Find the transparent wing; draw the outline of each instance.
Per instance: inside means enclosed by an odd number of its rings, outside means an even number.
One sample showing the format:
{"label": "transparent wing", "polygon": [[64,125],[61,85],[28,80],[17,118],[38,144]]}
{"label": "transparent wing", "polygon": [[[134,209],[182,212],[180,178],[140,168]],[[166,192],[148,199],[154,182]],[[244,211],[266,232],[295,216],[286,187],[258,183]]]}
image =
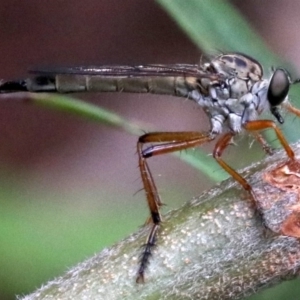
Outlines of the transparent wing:
{"label": "transparent wing", "polygon": [[198,65],[184,64],[163,65],[157,64],[151,65],[141,65],[137,66],[115,65],[93,66],[66,67],[50,68],[40,68],[29,70],[29,72],[33,74],[44,75],[71,74],[86,75],[109,76],[126,76],[130,77],[151,76],[180,76],[203,77],[209,77],[209,74],[203,70]]}

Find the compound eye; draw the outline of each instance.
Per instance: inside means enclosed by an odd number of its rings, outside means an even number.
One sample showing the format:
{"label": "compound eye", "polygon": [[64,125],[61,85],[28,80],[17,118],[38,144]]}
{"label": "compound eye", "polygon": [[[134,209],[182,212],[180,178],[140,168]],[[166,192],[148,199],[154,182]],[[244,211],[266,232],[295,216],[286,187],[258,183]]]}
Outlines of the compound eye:
{"label": "compound eye", "polygon": [[290,85],[290,79],[289,75],[286,70],[279,68],[274,71],[274,72],[271,78],[268,89],[267,97],[269,102],[271,106],[276,106],[282,103],[288,94]]}

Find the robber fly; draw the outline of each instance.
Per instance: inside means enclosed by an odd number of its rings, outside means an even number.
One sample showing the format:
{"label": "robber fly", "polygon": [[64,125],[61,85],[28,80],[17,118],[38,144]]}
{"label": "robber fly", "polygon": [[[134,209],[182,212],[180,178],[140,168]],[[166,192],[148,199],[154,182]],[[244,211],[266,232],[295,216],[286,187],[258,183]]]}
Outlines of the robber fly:
{"label": "robber fly", "polygon": [[0,86],[0,93],[19,92],[17,91],[70,93],[77,92],[127,92],[165,94],[191,99],[201,106],[208,117],[211,126],[209,132],[156,132],[144,134],[138,138],[137,148],[140,172],[151,216],[151,228],[142,252],[136,282],[144,282],[144,275],[152,250],[155,245],[161,222],[160,208],[162,204],[147,161],[149,157],[195,147],[211,141],[220,135],[213,152],[214,157],[220,165],[224,169],[250,193],[255,204],[255,196],[249,183],[221,158],[222,153],[230,143],[233,137],[243,130],[250,131],[268,153],[269,149],[259,131],[270,128],[274,130],[278,139],[285,150],[289,159],[294,161],[294,153],[284,136],[274,121],[266,119],[258,121],[258,116],[265,111],[269,111],[281,125],[284,121],[278,108],[283,107],[300,117],[300,110],[292,106],[288,101],[288,94],[290,86],[300,80],[291,81],[288,72],[282,68],[276,68],[270,78],[264,78],[262,65],[254,59],[246,55],[238,53],[229,53],[216,56],[208,62],[201,65],[176,64],[172,65],[112,66],[61,68],[51,70],[45,69],[31,71],[32,77],[24,80],[12,81],[1,81]]}

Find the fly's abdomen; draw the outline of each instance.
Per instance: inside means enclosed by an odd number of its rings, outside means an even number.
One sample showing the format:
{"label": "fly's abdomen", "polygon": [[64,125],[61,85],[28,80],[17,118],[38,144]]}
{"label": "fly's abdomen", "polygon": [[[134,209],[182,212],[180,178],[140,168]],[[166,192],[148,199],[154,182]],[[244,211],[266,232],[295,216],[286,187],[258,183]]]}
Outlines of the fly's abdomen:
{"label": "fly's abdomen", "polygon": [[38,76],[28,80],[27,85],[28,90],[34,92],[49,92],[56,91],[62,93],[91,92],[118,92],[141,93],[165,94],[183,97],[188,97],[189,92],[197,88],[196,80],[194,78],[184,77],[129,77],[109,76],[101,77],[103,76],[83,75],[77,75],[60,74],[53,76]]}

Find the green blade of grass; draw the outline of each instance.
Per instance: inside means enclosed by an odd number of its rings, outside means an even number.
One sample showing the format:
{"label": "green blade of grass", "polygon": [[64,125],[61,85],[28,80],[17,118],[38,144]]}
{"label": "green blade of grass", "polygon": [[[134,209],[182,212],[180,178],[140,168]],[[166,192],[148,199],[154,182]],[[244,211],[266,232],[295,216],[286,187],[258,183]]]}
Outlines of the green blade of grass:
{"label": "green blade of grass", "polygon": [[[133,122],[122,117],[108,110],[84,101],[63,95],[51,94],[39,94],[33,93],[27,94],[19,93],[19,97],[24,98],[24,95],[30,101],[36,105],[74,115],[96,122],[121,129],[130,134],[140,136],[145,132],[154,131],[154,128]],[[198,170],[207,177],[216,182],[220,181],[226,178],[225,174],[213,171],[219,168],[215,160],[204,152],[200,150],[194,150],[192,151],[185,151],[175,155],[194,168]],[[11,97],[11,94],[5,97]],[[5,98],[3,94],[1,97]]]}
{"label": "green blade of grass", "polygon": [[130,134],[136,135],[140,135],[143,129],[139,125],[120,116],[119,115],[108,110],[84,101],[63,95],[55,94],[39,94],[31,93],[28,97],[34,104],[48,108],[53,109],[75,115],[93,121],[99,122],[106,125],[119,128],[125,131]]}
{"label": "green blade of grass", "polygon": [[230,2],[222,0],[207,1],[191,0],[187,1],[175,0],[156,0],[175,20],[179,26],[191,39],[199,47],[206,53],[211,53],[211,51],[230,51],[246,53],[264,62],[264,65],[269,67],[275,65],[280,61],[278,57],[272,53],[260,37],[233,5]]}
{"label": "green blade of grass", "polygon": [[206,177],[215,182],[219,182],[224,180],[228,178],[230,176],[224,171],[223,171],[219,165],[213,157],[207,153],[201,150],[197,149],[190,149],[183,152],[177,153],[174,154],[182,160],[206,176]]}

